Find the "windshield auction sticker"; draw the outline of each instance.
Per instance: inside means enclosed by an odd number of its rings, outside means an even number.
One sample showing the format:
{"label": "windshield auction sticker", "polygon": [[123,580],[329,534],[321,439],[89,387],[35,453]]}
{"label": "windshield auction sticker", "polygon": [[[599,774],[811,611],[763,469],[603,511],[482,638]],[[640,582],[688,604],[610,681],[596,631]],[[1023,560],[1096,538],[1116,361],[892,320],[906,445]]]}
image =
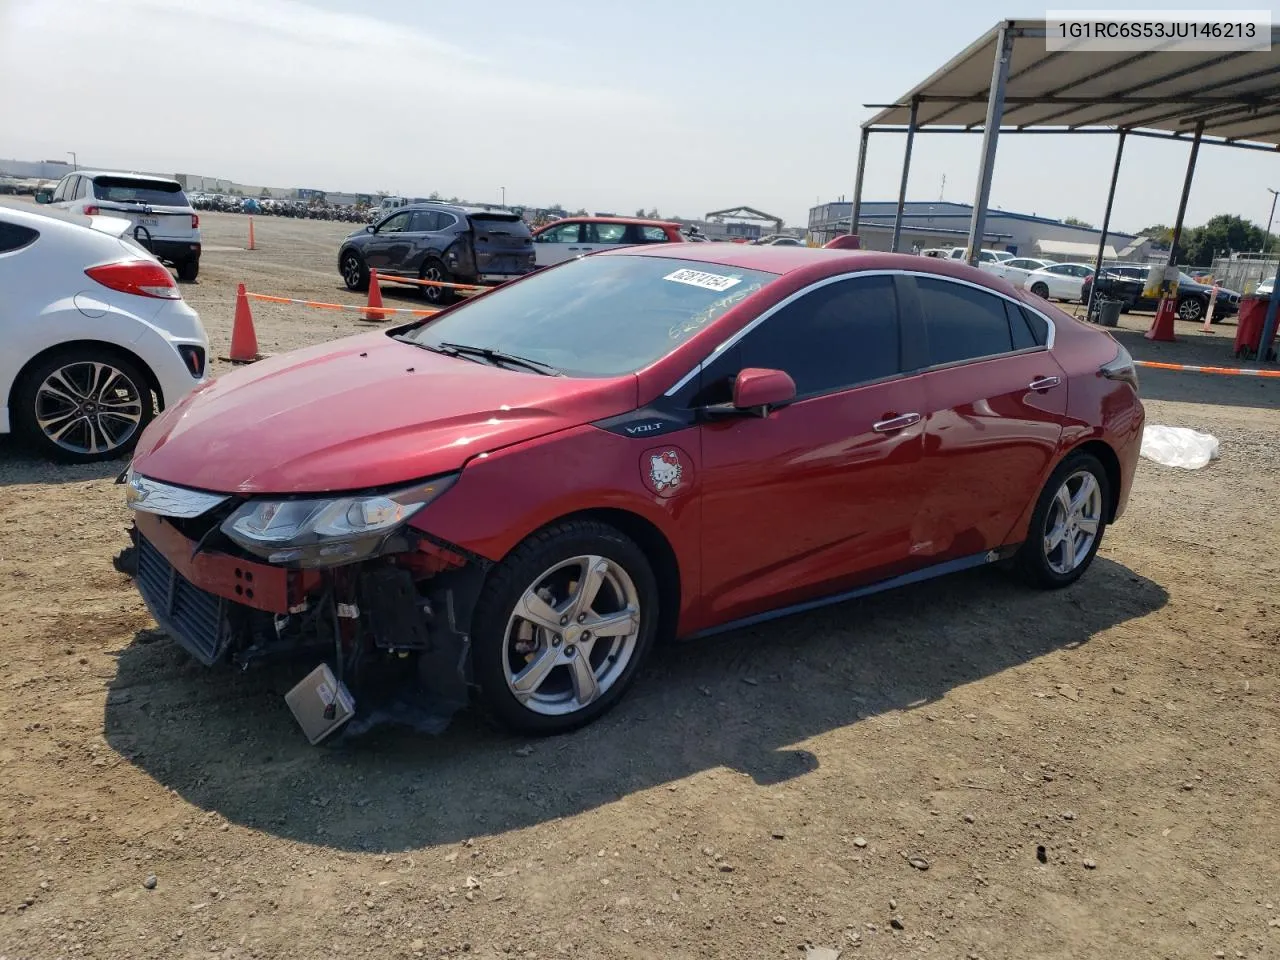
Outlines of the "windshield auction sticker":
{"label": "windshield auction sticker", "polygon": [[740,283],[741,278],[720,275],[688,269],[681,269],[663,277],[664,280],[686,284],[718,292],[722,292]]}

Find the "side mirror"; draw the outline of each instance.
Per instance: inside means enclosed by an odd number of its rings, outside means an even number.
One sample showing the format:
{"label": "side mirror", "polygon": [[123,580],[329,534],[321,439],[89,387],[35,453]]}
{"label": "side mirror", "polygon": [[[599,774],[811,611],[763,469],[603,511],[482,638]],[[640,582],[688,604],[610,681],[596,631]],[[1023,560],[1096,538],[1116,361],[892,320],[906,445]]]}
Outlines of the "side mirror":
{"label": "side mirror", "polygon": [[370,224],[365,226],[365,232],[372,234],[376,232],[376,227],[372,224]]}
{"label": "side mirror", "polygon": [[34,197],[36,204],[47,204],[51,202],[52,198],[52,190],[47,188],[43,188],[36,191]]}
{"label": "side mirror", "polygon": [[771,409],[794,399],[796,395],[796,387],[792,378],[782,370],[758,368],[746,368],[739,372],[735,380],[731,405],[732,411],[763,417],[767,416]]}

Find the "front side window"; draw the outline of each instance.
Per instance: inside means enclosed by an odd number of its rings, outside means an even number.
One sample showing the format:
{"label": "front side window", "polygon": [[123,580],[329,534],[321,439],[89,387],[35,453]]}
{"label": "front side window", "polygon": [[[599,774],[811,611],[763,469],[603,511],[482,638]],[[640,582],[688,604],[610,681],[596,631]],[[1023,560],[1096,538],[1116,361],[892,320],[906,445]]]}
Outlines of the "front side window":
{"label": "front side window", "polygon": [[572,376],[609,377],[635,372],[659,360],[743,300],[776,279],[775,273],[669,258],[611,255],[584,258],[547,270],[463,304],[405,334],[407,340],[433,348],[448,343],[491,349],[542,363]]}
{"label": "front side window", "polygon": [[378,233],[398,233],[405,232],[409,230],[413,214],[410,212],[401,212],[391,217],[380,225],[378,229]]}
{"label": "front side window", "polygon": [[60,181],[52,195],[51,202],[59,202],[69,199],[67,195],[68,188],[78,179],[73,176],[69,176]]}
{"label": "front side window", "polygon": [[579,243],[581,224],[577,223],[569,223],[555,226],[539,235],[538,242],[561,243]]}
{"label": "front side window", "polygon": [[929,365],[934,366],[976,359],[1010,352],[1013,348],[1012,334],[1002,298],[962,284],[940,279],[917,277],[916,283],[925,320],[929,350]]}

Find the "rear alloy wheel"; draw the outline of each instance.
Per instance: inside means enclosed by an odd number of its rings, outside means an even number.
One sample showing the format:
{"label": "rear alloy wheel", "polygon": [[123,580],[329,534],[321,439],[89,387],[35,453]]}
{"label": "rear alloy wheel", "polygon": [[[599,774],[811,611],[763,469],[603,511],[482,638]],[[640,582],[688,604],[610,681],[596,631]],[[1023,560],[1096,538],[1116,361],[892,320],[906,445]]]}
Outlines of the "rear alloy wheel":
{"label": "rear alloy wheel", "polygon": [[86,463],[112,459],[130,451],[155,413],[148,380],[133,362],[86,347],[66,351],[48,358],[24,373],[17,388],[14,411],[15,427],[32,444],[50,456],[67,462]]}
{"label": "rear alloy wheel", "polygon": [[1037,282],[1032,285],[1031,290],[1032,293],[1037,296],[1047,300],[1049,296],[1049,290],[1046,284],[1042,282]]}
{"label": "rear alloy wheel", "polygon": [[1023,577],[1034,585],[1046,588],[1060,588],[1075,582],[1091,564],[1099,547],[1106,526],[1110,491],[1109,478],[1100,461],[1090,454],[1081,452],[1068,456],[1053,473],[1041,494],[1031,521],[1028,535],[1014,562]]}
{"label": "rear alloy wheel", "polygon": [[1197,322],[1201,320],[1205,311],[1205,305],[1199,298],[1187,296],[1179,300],[1177,306],[1177,315],[1180,320],[1191,322]]}
{"label": "rear alloy wheel", "polygon": [[369,272],[363,258],[353,250],[348,250],[341,256],[340,269],[346,287],[351,291],[362,292],[368,290],[369,280]]}
{"label": "rear alloy wheel", "polygon": [[621,699],[653,642],[658,620],[658,589],[648,560],[636,544],[614,528],[591,521],[576,521],[549,527],[520,544],[493,572],[478,602],[472,634],[475,675],[485,705],[507,728],[526,735],[551,735],[574,729],[599,717]]}
{"label": "rear alloy wheel", "polygon": [[199,271],[199,259],[191,259],[177,264],[177,273],[178,279],[184,282],[196,282]]}
{"label": "rear alloy wheel", "polygon": [[[440,261],[432,259],[425,262],[420,272],[420,279],[437,283],[450,283],[454,282],[453,276]],[[455,295],[453,289],[448,287],[430,286],[423,285],[419,288],[422,296],[428,303],[437,306],[443,306],[453,302]]]}

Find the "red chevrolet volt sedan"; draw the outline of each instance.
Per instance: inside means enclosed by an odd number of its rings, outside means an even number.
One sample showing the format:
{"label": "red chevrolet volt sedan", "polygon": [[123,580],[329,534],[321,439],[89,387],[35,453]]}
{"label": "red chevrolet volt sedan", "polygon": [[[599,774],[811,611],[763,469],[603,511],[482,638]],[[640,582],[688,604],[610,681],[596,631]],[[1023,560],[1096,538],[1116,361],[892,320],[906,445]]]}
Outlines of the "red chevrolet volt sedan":
{"label": "red chevrolet volt sedan", "polygon": [[309,652],[356,692],[364,670],[387,665],[451,703],[475,698],[520,733],[553,734],[595,719],[619,701],[657,638],[697,636],[982,565],[1005,563],[1040,588],[1062,587],[1081,577],[1129,496],[1144,419],[1132,359],[1111,336],[990,275],[957,263],[878,252],[686,243],[597,254],[540,272],[420,321],[269,359],[208,382],[149,426],[124,479],[135,516],[136,584],[161,627],[206,665]]}

